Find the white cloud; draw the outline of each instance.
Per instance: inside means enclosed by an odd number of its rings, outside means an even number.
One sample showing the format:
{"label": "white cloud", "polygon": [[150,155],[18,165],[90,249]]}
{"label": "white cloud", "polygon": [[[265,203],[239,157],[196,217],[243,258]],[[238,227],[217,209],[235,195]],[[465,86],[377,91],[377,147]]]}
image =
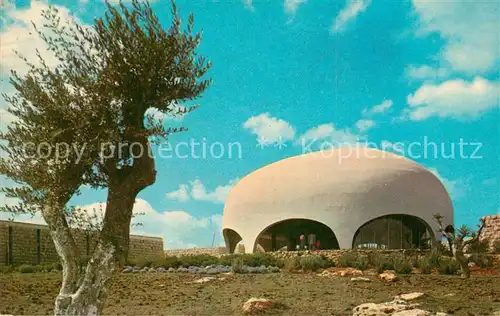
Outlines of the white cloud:
{"label": "white cloud", "polygon": [[364,132],[375,126],[375,121],[367,119],[361,119],[356,122],[356,127],[361,131],[359,132]]}
{"label": "white cloud", "polygon": [[253,1],[251,0],[242,0],[243,3],[245,8],[251,11],[254,11],[255,9],[253,5]]}
{"label": "white cloud", "polygon": [[480,77],[475,77],[471,83],[461,79],[450,80],[437,85],[429,83],[422,85],[414,94],[410,94],[407,99],[409,107],[405,112],[412,120],[422,120],[432,116],[462,118],[473,118],[499,105],[500,83],[496,82],[492,82]]}
{"label": "white cloud", "polygon": [[[45,21],[41,15],[42,10],[48,9],[48,3],[41,1],[31,1],[30,7],[25,9],[17,9],[14,7],[7,8],[3,13],[11,22],[4,25],[4,29],[0,34],[0,74],[8,74],[12,68],[21,74],[25,73],[28,69],[25,63],[16,55],[14,51],[18,51],[31,62],[35,64],[39,61],[36,54],[36,48],[49,66],[53,66],[58,64],[57,59],[48,51],[45,43],[37,34],[32,25],[32,20],[39,28],[43,25]],[[58,16],[63,22],[73,17],[67,8],[59,6],[55,6],[58,10]]]}
{"label": "white cloud", "polygon": [[295,134],[295,130],[293,126],[287,122],[285,120],[270,116],[269,112],[260,114],[261,115],[250,117],[243,125],[244,128],[249,130],[259,138],[266,141],[267,144],[271,144],[276,143],[280,141],[285,141],[294,139]]}
{"label": "white cloud", "polygon": [[196,179],[188,184],[181,184],[177,190],[167,193],[167,198],[185,202],[191,199],[201,201],[207,201],[215,203],[224,203],[230,191],[239,180],[238,178],[230,180],[227,184],[217,186],[213,191],[208,190],[201,180]]}
{"label": "white cloud", "polygon": [[384,100],[381,104],[377,105],[374,106],[371,110],[372,113],[383,113],[390,109],[392,107],[393,103],[393,101],[391,100]]}
{"label": "white cloud", "polygon": [[284,7],[285,13],[286,13],[293,16],[301,5],[306,3],[308,1],[306,0],[285,0],[284,3]]}
{"label": "white cloud", "polygon": [[450,73],[449,69],[443,68],[437,68],[431,67],[427,65],[418,66],[410,65],[405,70],[406,76],[411,79],[421,81],[433,81],[443,79],[448,77]]}
{"label": "white cloud", "polygon": [[498,53],[500,46],[498,38],[498,17],[500,13],[500,4],[496,1],[442,1],[412,0],[413,7],[420,20],[419,32],[426,34],[437,32],[446,42],[440,54],[441,59],[448,64],[454,71],[472,74],[476,74],[494,70],[499,61]]}
{"label": "white cloud", "polygon": [[166,194],[167,198],[180,201],[183,202],[188,201],[190,197],[189,196],[187,185],[183,184],[181,184],[178,190],[173,191]]}
{"label": "white cloud", "polygon": [[332,146],[339,146],[349,144],[353,144],[364,138],[364,136],[354,134],[348,129],[337,129],[333,123],[323,124],[312,128],[308,130],[297,139],[296,144],[298,145],[314,147],[319,146],[322,148],[329,148]]}
{"label": "white cloud", "polygon": [[337,33],[344,31],[347,24],[352,21],[355,20],[358,15],[365,11],[370,4],[371,4],[371,0],[347,0],[346,6],[342,9],[336,18],[332,26],[332,32]]}

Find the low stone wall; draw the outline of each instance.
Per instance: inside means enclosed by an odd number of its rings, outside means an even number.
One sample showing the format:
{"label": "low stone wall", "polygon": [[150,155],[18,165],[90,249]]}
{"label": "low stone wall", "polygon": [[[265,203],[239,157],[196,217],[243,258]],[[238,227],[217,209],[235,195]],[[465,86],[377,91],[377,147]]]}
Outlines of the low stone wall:
{"label": "low stone wall", "polygon": [[483,217],[485,221],[485,226],[482,233],[481,239],[484,240],[488,240],[492,246],[494,242],[500,240],[500,215],[489,215],[491,216],[487,216]]}
{"label": "low stone wall", "polygon": [[[339,258],[347,253],[355,251],[351,249],[343,249],[341,250],[328,250],[306,251],[291,251],[275,252],[269,253],[277,258],[282,259],[290,258],[298,256],[309,255],[322,255],[329,259],[337,262]],[[359,249],[355,252],[363,255],[380,254],[380,255],[390,257],[402,254],[409,256],[422,256],[428,254],[430,250],[418,249],[393,249],[389,250],[375,249]]]}
{"label": "low stone wall", "polygon": [[179,249],[168,249],[164,251],[165,255],[168,256],[178,256],[176,257],[182,256],[197,255],[204,254],[218,257],[223,255],[227,253],[226,248],[224,247],[208,247],[206,248],[201,248]]}
{"label": "low stone wall", "polygon": [[[47,226],[25,223],[9,221],[0,221],[0,265],[11,265],[30,264],[34,265],[48,263],[54,263],[59,261],[58,256]],[[131,235],[129,247],[129,259],[140,259],[150,257],[161,257],[163,252],[163,242],[162,238],[154,237]],[[95,233],[89,232],[75,232],[73,234],[79,254],[83,256],[89,256],[93,251],[97,241]]]}

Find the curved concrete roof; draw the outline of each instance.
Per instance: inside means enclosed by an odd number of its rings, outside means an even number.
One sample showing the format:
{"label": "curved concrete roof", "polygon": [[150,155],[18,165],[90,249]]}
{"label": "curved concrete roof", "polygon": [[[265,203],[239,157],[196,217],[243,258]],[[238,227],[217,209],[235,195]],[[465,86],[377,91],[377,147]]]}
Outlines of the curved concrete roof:
{"label": "curved concrete roof", "polygon": [[259,169],[243,178],[231,191],[225,205],[223,219],[223,229],[232,229],[241,236],[248,252],[252,251],[258,235],[268,227],[283,220],[294,218],[301,218],[314,220],[329,226],[334,232],[341,248],[350,248],[356,230],[366,222],[381,216],[392,214],[406,214],[421,218],[432,227],[436,226],[431,214],[438,212],[445,216],[446,224],[453,224],[453,208],[448,194],[441,182],[436,176],[417,163],[404,157],[375,149],[356,147],[342,147],[288,158],[271,164]]}

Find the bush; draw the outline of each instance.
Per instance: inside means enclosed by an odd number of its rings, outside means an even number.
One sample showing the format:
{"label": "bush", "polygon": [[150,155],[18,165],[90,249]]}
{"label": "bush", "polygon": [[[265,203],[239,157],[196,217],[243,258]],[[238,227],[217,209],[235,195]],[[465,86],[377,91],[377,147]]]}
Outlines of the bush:
{"label": "bush", "polygon": [[420,259],[419,260],[418,267],[420,268],[423,274],[430,274],[432,271],[434,267],[430,261],[428,257],[424,257]]}
{"label": "bush", "polygon": [[243,267],[244,266],[244,262],[243,262],[242,258],[237,257],[235,258],[234,258],[231,264],[233,274],[234,273],[245,273],[245,271]]}
{"label": "bush", "polygon": [[459,263],[454,260],[455,259],[448,258],[441,261],[440,262],[438,269],[440,274],[453,275],[455,275],[460,268]]}
{"label": "bush", "polygon": [[401,274],[407,274],[411,273],[413,267],[412,263],[409,258],[406,257],[402,255],[398,255],[400,256],[395,256],[393,259],[393,266],[396,273]]}
{"label": "bush", "polygon": [[217,257],[206,254],[200,254],[198,255],[187,255],[181,256],[179,257],[180,265],[187,267],[192,266],[206,266],[215,265],[219,264],[219,260]]}
{"label": "bush", "polygon": [[299,264],[302,270],[307,271],[315,271],[319,269],[326,268],[328,264],[328,262],[320,256],[314,255],[310,256],[304,256],[299,259]]}
{"label": "bush", "polygon": [[484,254],[488,253],[489,249],[489,240],[485,239],[481,241],[479,240],[477,240],[471,244],[467,246],[467,253],[470,254],[476,254],[474,255]]}
{"label": "bush", "polygon": [[38,271],[38,268],[35,266],[24,264],[22,265],[21,265],[17,268],[18,272],[23,273],[34,273]]}
{"label": "bush", "polygon": [[493,252],[496,254],[500,254],[500,239],[496,239],[493,243],[492,246],[493,244]]}
{"label": "bush", "polygon": [[445,257],[444,257],[442,252],[438,249],[433,249],[426,258],[426,259],[431,266],[434,267],[438,268],[439,267],[441,262]]}
{"label": "bush", "polygon": [[377,273],[381,273],[386,270],[393,270],[394,268],[392,261],[388,258],[378,253],[376,253],[369,257],[369,265],[373,267],[374,267],[377,272]]}
{"label": "bush", "polygon": [[493,261],[490,255],[489,257],[487,254],[481,253],[478,254],[474,253],[474,255],[473,253],[469,259],[469,262],[473,262],[474,263],[478,266],[482,268],[490,267],[493,265]]}
{"label": "bush", "polygon": [[181,266],[181,261],[178,257],[174,256],[166,256],[161,265],[161,267],[168,269],[169,268],[177,268]]}
{"label": "bush", "polygon": [[14,271],[14,268],[10,265],[6,265],[8,266],[0,266],[0,274],[10,273]]}
{"label": "bush", "polygon": [[358,255],[358,254],[353,252],[349,252],[344,254],[338,259],[338,265],[341,267],[354,267],[354,264],[357,259]]}
{"label": "bush", "polygon": [[284,264],[286,269],[290,271],[297,271],[301,269],[301,257],[295,256],[290,258],[289,258],[286,260]]}

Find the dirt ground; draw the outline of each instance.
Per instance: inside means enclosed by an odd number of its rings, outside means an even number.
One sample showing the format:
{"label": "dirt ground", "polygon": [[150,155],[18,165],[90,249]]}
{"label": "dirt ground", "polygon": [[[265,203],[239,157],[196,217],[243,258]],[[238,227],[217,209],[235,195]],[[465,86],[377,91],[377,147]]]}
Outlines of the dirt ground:
{"label": "dirt ground", "polygon": [[[374,281],[367,283],[351,282],[349,277],[321,277],[314,274],[294,274],[286,273],[251,275],[224,275],[225,279],[203,284],[190,283],[200,276],[181,274],[155,273],[120,274],[113,284],[104,313],[124,315],[239,315],[244,302],[251,297],[269,298],[285,305],[282,309],[273,311],[273,314],[290,315],[350,315],[353,307],[366,302],[383,302],[392,300],[394,296],[402,293],[423,292],[425,296],[414,301],[421,304],[424,309],[436,312],[440,311],[456,315],[491,315],[493,310],[500,310],[500,277],[496,275],[476,275],[466,281],[457,276],[427,275],[414,275],[404,276],[396,283],[387,283],[377,280],[375,276],[368,276]],[[0,275],[0,314],[51,314],[54,299],[60,287],[60,274],[52,273],[22,274],[15,273]]]}

